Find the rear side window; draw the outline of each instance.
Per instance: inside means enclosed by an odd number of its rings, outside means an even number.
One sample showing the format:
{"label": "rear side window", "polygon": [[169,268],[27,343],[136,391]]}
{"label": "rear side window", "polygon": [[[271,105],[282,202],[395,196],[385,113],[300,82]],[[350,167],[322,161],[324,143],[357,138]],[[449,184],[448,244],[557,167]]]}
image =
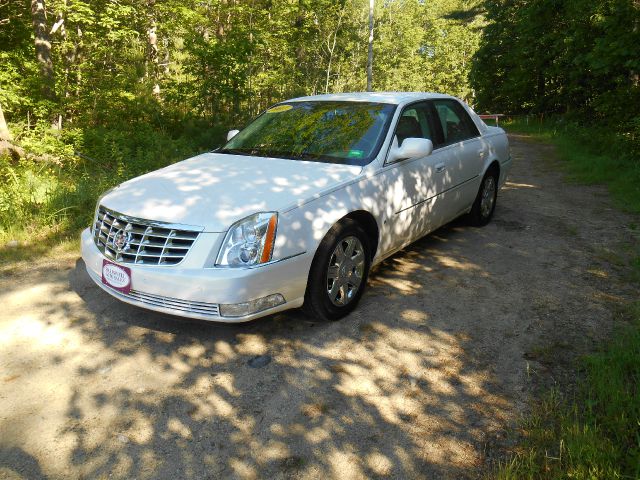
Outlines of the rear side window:
{"label": "rear side window", "polygon": [[480,134],[468,114],[460,104],[454,100],[434,100],[433,104],[436,110],[442,130],[443,138],[443,145],[447,145],[478,136]]}

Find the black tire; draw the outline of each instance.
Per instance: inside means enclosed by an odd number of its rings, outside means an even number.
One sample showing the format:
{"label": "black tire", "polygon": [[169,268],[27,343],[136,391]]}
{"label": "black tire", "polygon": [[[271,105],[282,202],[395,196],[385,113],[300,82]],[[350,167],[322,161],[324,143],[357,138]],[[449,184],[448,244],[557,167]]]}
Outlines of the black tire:
{"label": "black tire", "polygon": [[[497,200],[499,174],[497,168],[493,167],[486,172],[483,178],[477,195],[469,215],[469,219],[471,224],[478,227],[487,225],[490,221],[494,213]],[[493,196],[490,202],[490,208],[487,209],[487,198],[484,197],[485,193],[489,193]],[[486,189],[489,188],[488,182],[493,182],[493,187],[492,192],[486,192]]]}
{"label": "black tire", "polygon": [[[367,235],[361,226],[355,220],[347,218],[342,220],[331,228],[322,241],[316,252],[310,270],[303,309],[308,316],[322,320],[339,320],[354,310],[366,287],[371,259],[370,242]],[[342,257],[351,259],[343,262],[342,267],[338,264],[336,254],[339,245],[341,250],[344,254],[351,245],[350,240],[355,237],[360,243],[354,242],[353,257]],[[347,274],[353,282],[361,280],[356,289],[349,292],[349,280],[341,277],[334,280],[330,278],[330,266],[338,272],[352,272]],[[331,292],[335,281],[338,288],[336,299],[332,300]],[[357,253],[361,247],[364,263],[359,267],[360,258]],[[340,285],[344,285],[344,291],[348,293],[342,298],[344,304],[340,305],[343,289]]]}

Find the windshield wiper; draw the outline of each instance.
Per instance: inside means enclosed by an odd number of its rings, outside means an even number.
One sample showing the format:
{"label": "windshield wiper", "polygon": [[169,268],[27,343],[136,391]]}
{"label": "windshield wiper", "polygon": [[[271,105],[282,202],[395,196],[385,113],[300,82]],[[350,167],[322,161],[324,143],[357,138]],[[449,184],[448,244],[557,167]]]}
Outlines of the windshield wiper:
{"label": "windshield wiper", "polygon": [[236,155],[246,155],[244,156],[250,155],[248,156],[253,155],[253,153],[244,149],[226,149],[223,148],[216,150],[216,153],[222,153]]}
{"label": "windshield wiper", "polygon": [[292,153],[288,154],[288,157],[295,160],[304,160],[320,162],[340,163],[342,159],[325,154],[319,154],[313,153],[302,152],[298,153]]}
{"label": "windshield wiper", "polygon": [[271,157],[273,152],[261,149],[255,148],[241,148],[239,149],[221,149],[216,152],[219,153],[225,153],[235,155],[253,156],[264,157]]}

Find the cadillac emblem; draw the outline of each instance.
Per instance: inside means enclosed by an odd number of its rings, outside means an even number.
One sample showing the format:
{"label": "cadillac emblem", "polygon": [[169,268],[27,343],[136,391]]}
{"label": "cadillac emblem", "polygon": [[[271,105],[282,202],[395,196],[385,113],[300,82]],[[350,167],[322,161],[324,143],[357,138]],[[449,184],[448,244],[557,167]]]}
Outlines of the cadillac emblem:
{"label": "cadillac emblem", "polygon": [[121,252],[126,249],[129,243],[130,239],[130,233],[125,230],[120,229],[116,233],[113,238],[113,244],[117,252]]}

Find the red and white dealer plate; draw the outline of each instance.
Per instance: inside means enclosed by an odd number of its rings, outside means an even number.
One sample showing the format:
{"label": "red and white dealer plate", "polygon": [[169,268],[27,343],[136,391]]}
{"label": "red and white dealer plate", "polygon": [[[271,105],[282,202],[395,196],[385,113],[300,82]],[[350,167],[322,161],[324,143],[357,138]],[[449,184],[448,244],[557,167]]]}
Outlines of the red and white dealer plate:
{"label": "red and white dealer plate", "polygon": [[128,294],[131,289],[131,270],[130,268],[118,265],[108,260],[103,259],[102,272],[102,283],[124,294]]}

